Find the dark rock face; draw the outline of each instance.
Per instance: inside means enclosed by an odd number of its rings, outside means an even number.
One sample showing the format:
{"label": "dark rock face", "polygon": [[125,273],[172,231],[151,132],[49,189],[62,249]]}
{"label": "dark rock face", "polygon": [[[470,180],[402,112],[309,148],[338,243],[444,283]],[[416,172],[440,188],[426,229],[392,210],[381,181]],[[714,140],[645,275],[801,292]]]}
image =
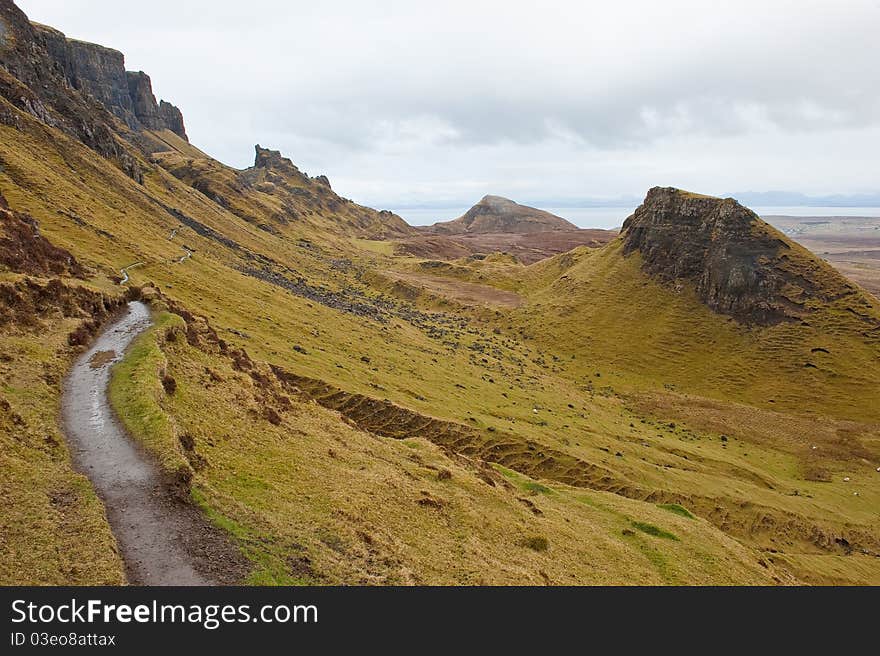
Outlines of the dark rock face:
{"label": "dark rock face", "polygon": [[151,130],[159,130],[165,127],[160,117],[158,104],[152,91],[151,78],[143,72],[133,72],[129,71],[125,73],[126,79],[126,84],[131,101],[134,114],[142,126]]}
{"label": "dark rock face", "polygon": [[637,251],[641,254],[644,271],[665,281],[686,281],[692,283],[702,301],[715,312],[728,315],[745,324],[769,325],[799,318],[806,312],[801,299],[820,293],[819,284],[803,272],[794,272],[788,263],[793,245],[751,211],[733,200],[701,196],[672,188],[655,188],[650,190],[644,202],[623,225],[623,251],[625,255]]}
{"label": "dark rock face", "polygon": [[[23,130],[22,116],[11,108],[30,115],[47,125],[59,129],[112,162],[128,176],[139,183],[143,181],[137,132],[145,127],[136,114],[129,87],[122,54],[109,48],[68,39],[60,32],[51,28],[31,23],[23,12],[10,0],[0,0],[0,95],[8,104],[0,104],[0,123]],[[171,106],[163,111],[156,110],[157,122],[165,115],[169,119],[162,125],[174,130],[186,140],[182,116]]]}
{"label": "dark rock face", "polygon": [[[91,96],[78,92],[64,74],[64,67],[49,54],[49,49],[59,52],[62,47],[57,33],[32,25],[24,14],[11,0],[0,0],[0,24],[2,28],[2,50],[0,54],[0,94],[10,105],[75,138],[102,156],[112,161],[131,178],[140,182],[142,174],[138,161],[116,135],[117,122],[103,105],[94,101]],[[0,122],[21,129],[20,118],[13,112],[5,109],[0,112]]]}
{"label": "dark rock face", "polygon": [[73,88],[88,93],[131,127],[135,127],[133,119],[132,103],[127,90],[123,53],[99,45],[68,39],[61,31],[34,23],[35,33],[43,38],[47,51],[64,77]]}
{"label": "dark rock face", "polygon": [[185,128],[184,120],[181,110],[171,103],[161,100],[159,104],[159,114],[162,124],[168,129],[187,141],[189,141]]}
{"label": "dark rock face", "polygon": [[127,71],[126,76],[126,83],[133,113],[138,123],[144,128],[151,130],[159,130],[168,129],[188,142],[182,113],[176,106],[163,100],[157,104],[152,88],[151,78],[143,71],[135,72]]}
{"label": "dark rock face", "polygon": [[165,111],[161,110],[153,94],[150,77],[142,72],[130,72],[125,70],[124,56],[121,52],[99,45],[70,39],[54,28],[32,23],[35,36],[41,40],[50,58],[66,81],[72,88],[89,94],[133,130],[154,130],[169,129],[187,140],[182,116],[177,108],[169,104]]}
{"label": "dark rock face", "polygon": [[452,221],[436,224],[429,229],[436,234],[476,234],[509,233],[525,234],[561,230],[577,230],[578,228],[564,219],[545,211],[526,206],[520,205],[513,201],[502,197],[488,195],[462,216]]}
{"label": "dark rock face", "polygon": [[283,157],[280,151],[262,148],[260,145],[255,145],[256,154],[254,168],[259,169],[268,169],[292,175],[302,176],[302,174],[289,158]]}

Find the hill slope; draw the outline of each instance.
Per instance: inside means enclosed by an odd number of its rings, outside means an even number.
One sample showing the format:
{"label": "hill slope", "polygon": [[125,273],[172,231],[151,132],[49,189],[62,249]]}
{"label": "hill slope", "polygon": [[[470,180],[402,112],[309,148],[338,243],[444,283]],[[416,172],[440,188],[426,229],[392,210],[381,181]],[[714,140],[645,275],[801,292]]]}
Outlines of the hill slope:
{"label": "hill slope", "polygon": [[809,304],[826,304],[847,298],[852,307],[871,308],[871,302],[851,283],[838,274],[828,265],[797,245],[734,200],[700,196],[674,189],[655,188],[650,191],[645,201],[625,223],[623,229],[623,253],[640,252],[644,271],[665,281],[689,281],[702,301],[715,311],[732,316],[740,322],[768,325],[805,319],[811,310]]}
{"label": "hill slope", "polygon": [[[534,265],[531,286],[538,302],[529,312],[560,317],[548,324],[549,342],[605,359],[634,378],[683,387],[695,393],[713,393],[762,405],[784,406],[793,411],[829,413],[841,417],[880,421],[880,414],[868,399],[880,391],[880,373],[873,364],[880,355],[880,304],[825,263],[731,200],[703,197],[673,189],[654,189],[625,225],[621,237],[600,252],[577,251]],[[560,340],[561,330],[570,335]]]}
{"label": "hill slope", "polygon": [[329,235],[370,239],[384,239],[405,237],[416,232],[399,217],[387,211],[381,212],[358,205],[336,195],[325,176],[309,177],[279,152],[256,146],[255,166],[241,171],[225,166],[203,154],[195,156],[169,139],[169,150],[153,153],[152,160],[180,180],[191,186],[237,216],[265,231],[278,235],[301,237],[323,232]]}

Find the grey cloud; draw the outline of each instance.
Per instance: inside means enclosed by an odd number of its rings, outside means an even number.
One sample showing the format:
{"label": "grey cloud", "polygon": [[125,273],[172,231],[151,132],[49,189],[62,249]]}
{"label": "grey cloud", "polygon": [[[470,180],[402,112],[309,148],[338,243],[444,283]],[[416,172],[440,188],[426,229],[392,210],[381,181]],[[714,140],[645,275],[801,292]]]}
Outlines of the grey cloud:
{"label": "grey cloud", "polygon": [[[307,169],[324,170],[366,200],[410,197],[413,193],[454,193],[477,183],[546,197],[638,193],[647,182],[691,183],[706,189],[789,187],[809,192],[822,179],[844,183],[837,191],[857,191],[872,183],[864,170],[864,149],[877,150],[880,106],[880,46],[876,37],[880,13],[876,2],[754,1],[711,5],[698,2],[541,3],[459,2],[314,3],[253,0],[249,3],[155,0],[149,13],[127,18],[110,0],[21,0],[20,5],[34,17],[77,36],[125,50],[130,65],[150,72],[157,92],[183,107],[191,137],[207,151],[235,165],[246,165],[252,142],[274,143]],[[815,153],[832,149],[839,160],[830,162]],[[758,162],[775,163],[769,171]]]}

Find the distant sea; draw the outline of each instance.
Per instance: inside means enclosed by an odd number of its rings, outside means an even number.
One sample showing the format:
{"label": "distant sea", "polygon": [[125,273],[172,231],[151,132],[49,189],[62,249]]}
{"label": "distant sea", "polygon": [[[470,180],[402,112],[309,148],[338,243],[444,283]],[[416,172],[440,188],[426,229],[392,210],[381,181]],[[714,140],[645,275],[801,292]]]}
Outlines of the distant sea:
{"label": "distant sea", "polygon": [[[627,217],[633,213],[636,207],[589,207],[585,208],[569,207],[562,208],[542,207],[547,211],[566,219],[581,228],[601,228],[608,229],[619,228]],[[880,217],[880,207],[830,207],[790,206],[788,207],[753,207],[752,209],[761,216],[806,216],[810,217],[851,216]],[[449,207],[445,208],[388,208],[412,225],[423,226],[457,218],[466,212],[470,207]]]}

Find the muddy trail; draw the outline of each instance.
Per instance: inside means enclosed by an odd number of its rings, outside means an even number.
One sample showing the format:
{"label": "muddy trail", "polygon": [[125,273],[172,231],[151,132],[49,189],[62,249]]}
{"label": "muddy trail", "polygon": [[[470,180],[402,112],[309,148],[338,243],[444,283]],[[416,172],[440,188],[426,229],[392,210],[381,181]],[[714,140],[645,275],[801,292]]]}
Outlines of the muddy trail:
{"label": "muddy trail", "polygon": [[178,489],[161,472],[155,460],[130,438],[115,418],[108,399],[108,387],[111,366],[120,360],[135,338],[152,325],[149,309],[142,302],[131,302],[123,315],[107,327],[84,354],[76,361],[65,382],[63,398],[63,423],[75,466],[88,477],[105,505],[108,520],[125,562],[130,584],[157,586],[175,585],[194,586],[238,583],[247,574],[244,559],[222,531],[208,523],[196,507],[180,498]]}

